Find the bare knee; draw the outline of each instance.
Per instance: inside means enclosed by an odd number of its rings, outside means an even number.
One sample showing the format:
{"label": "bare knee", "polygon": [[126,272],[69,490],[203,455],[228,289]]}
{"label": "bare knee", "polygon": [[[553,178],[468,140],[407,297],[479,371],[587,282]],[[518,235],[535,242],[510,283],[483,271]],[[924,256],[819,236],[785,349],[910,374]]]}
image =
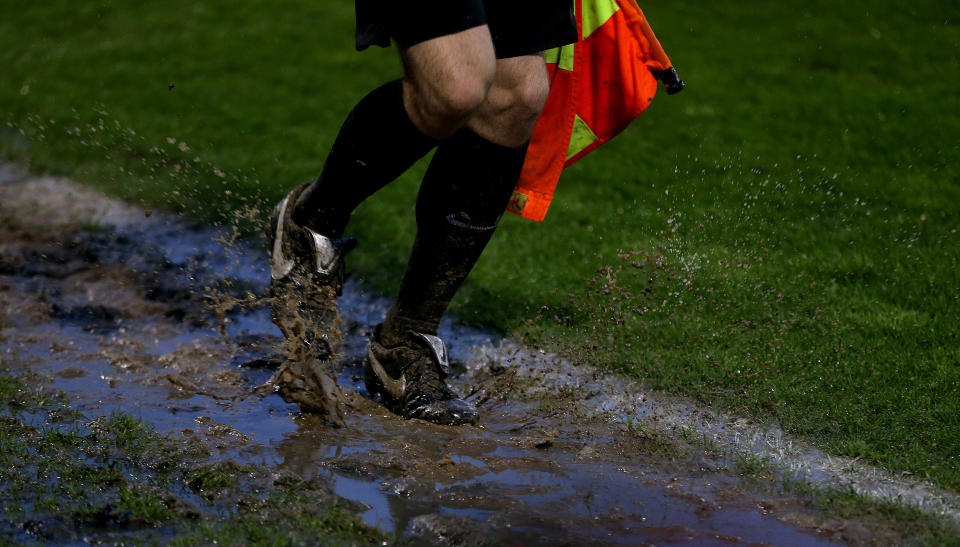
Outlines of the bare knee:
{"label": "bare knee", "polygon": [[457,130],[484,102],[497,72],[497,63],[488,28],[484,25],[416,44],[401,52],[405,70],[404,87],[404,99],[407,110],[414,124],[426,134],[435,138],[445,138]]}
{"label": "bare knee", "polygon": [[549,82],[546,78],[531,77],[522,80],[519,84],[507,90],[509,103],[506,109],[513,112],[515,120],[530,126],[530,130],[541,112],[549,94]]}
{"label": "bare knee", "polygon": [[493,70],[489,74],[477,73],[460,74],[443,80],[424,83],[409,80],[405,81],[405,104],[415,124],[431,136],[441,138],[448,136],[463,124],[485,101],[493,79]]}
{"label": "bare knee", "polygon": [[529,140],[539,115],[543,108],[549,93],[549,83],[542,60],[538,62],[527,62],[522,65],[507,66],[512,69],[504,75],[499,74],[488,94],[485,101],[470,120],[469,125],[475,132],[494,142],[507,146],[519,146]]}

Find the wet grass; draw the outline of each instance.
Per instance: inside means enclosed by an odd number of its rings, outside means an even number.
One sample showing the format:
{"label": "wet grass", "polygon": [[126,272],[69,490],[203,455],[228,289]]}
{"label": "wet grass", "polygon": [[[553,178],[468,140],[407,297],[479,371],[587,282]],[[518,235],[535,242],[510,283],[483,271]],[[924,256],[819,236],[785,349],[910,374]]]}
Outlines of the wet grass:
{"label": "wet grass", "polygon": [[[688,429],[680,432],[688,453],[698,450],[710,455],[710,459],[739,477],[740,485],[771,497],[759,502],[760,507],[780,514],[780,519],[789,521],[789,504],[798,503],[803,508],[817,510],[816,521],[806,521],[805,527],[828,533],[840,533],[832,538],[842,543],[858,544],[866,542],[871,544],[924,545],[960,545],[960,528],[955,521],[942,520],[927,510],[923,510],[916,506],[887,499],[879,499],[859,493],[849,485],[814,484],[764,457],[753,453],[737,452],[716,445],[715,441],[697,432]],[[842,534],[851,523],[865,526],[869,531],[869,540],[854,531]],[[791,501],[783,506],[776,500],[785,493]]]}
{"label": "wet grass", "polygon": [[[755,2],[718,6],[686,1],[646,10],[690,87],[676,98],[661,97],[627,133],[566,173],[546,225],[537,226],[509,217],[453,307],[458,317],[564,351],[570,356],[634,374],[654,386],[747,415],[779,420],[786,431],[806,437],[833,451],[960,490],[960,380],[958,227],[960,127],[958,6],[943,2],[806,3],[803,7]],[[342,119],[359,96],[400,71],[393,51],[351,52],[352,2],[290,4],[282,11],[261,0],[236,5],[218,0],[144,5],[128,1],[76,3],[59,0],[20,6],[1,21],[0,154],[29,163],[34,170],[69,174],[137,202],[181,209],[214,222],[255,224],[247,211],[264,211],[292,185],[315,175]],[[413,197],[422,164],[360,208],[351,227],[362,242],[350,265],[373,289],[394,291],[413,235]]]}
{"label": "wet grass", "polygon": [[[953,546],[960,545],[960,532],[929,513],[918,508],[888,501],[883,501],[867,498],[849,488],[841,488],[818,489],[801,482],[788,482],[785,486],[785,491],[794,494],[807,496],[813,500],[813,506],[839,519],[849,519],[869,525],[880,525],[896,532],[899,544],[906,545],[923,546],[930,545]],[[880,542],[886,541],[878,538]]]}
{"label": "wet grass", "polygon": [[324,482],[308,482],[261,468],[239,466],[229,461],[213,462],[203,446],[178,442],[160,435],[131,414],[119,412],[90,419],[68,408],[59,396],[11,372],[1,372],[0,385],[18,397],[0,399],[0,543],[54,542],[65,543],[92,540],[114,542],[197,544],[205,543],[293,545],[298,544],[379,544],[388,539],[362,523],[354,512],[358,509],[334,496]]}

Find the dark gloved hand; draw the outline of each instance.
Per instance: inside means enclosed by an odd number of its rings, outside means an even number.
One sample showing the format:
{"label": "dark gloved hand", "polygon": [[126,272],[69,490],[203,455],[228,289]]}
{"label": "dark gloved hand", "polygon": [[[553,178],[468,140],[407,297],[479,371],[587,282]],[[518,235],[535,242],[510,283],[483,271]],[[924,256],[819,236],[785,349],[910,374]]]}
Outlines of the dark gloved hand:
{"label": "dark gloved hand", "polygon": [[651,71],[656,78],[665,84],[667,93],[671,95],[675,94],[681,91],[685,88],[685,82],[679,78],[676,68],[672,67],[662,71]]}

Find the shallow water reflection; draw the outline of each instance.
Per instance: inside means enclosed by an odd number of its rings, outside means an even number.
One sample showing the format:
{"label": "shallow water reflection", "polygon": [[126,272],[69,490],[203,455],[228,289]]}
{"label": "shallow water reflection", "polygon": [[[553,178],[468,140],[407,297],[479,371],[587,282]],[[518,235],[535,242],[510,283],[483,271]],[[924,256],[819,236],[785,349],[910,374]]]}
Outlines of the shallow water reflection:
{"label": "shallow water reflection", "polygon": [[[454,384],[477,403],[483,415],[480,427],[453,428],[400,419],[365,398],[360,366],[367,336],[386,311],[384,301],[364,294],[357,284],[348,284],[341,302],[345,335],[337,365],[341,385],[354,394],[346,428],[333,429],[320,418],[304,415],[275,395],[230,400],[266,380],[278,361],[279,334],[263,306],[226,312],[227,343],[221,336],[208,296],[218,291],[238,297],[263,294],[268,273],[264,253],[246,246],[224,246],[224,233],[157,215],[92,231],[76,225],[65,237],[39,238],[29,230],[5,229],[0,254],[1,352],[6,366],[51,376],[53,385],[67,393],[74,408],[91,416],[122,410],[132,412],[166,434],[201,440],[219,458],[289,470],[305,478],[327,478],[338,495],[367,505],[362,518],[384,530],[446,543],[471,544],[481,539],[523,545],[568,543],[615,544],[660,543],[813,545],[829,542],[810,530],[799,530],[758,508],[758,500],[775,497],[787,511],[809,512],[800,501],[746,487],[730,475],[724,459],[702,450],[677,449],[669,440],[640,436],[609,416],[585,408],[576,393],[538,387],[540,395],[523,394],[524,381],[513,372],[524,357],[490,370],[490,352],[477,352],[477,347],[496,348],[501,342],[481,331],[446,323],[441,333],[461,367]],[[558,361],[547,364],[551,374],[562,375],[569,365]]]}

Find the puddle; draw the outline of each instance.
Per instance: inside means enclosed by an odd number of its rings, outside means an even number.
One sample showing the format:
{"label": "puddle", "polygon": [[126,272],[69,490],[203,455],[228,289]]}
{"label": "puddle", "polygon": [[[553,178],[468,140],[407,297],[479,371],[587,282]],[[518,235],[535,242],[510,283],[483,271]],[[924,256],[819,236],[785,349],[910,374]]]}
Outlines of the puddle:
{"label": "puddle", "polygon": [[[345,336],[336,365],[340,383],[351,396],[345,427],[335,428],[274,396],[229,399],[266,381],[279,359],[281,340],[264,305],[226,313],[226,342],[204,296],[210,289],[239,298],[264,294],[269,272],[262,250],[224,244],[226,234],[159,214],[146,215],[62,180],[15,177],[6,169],[0,189],[0,352],[3,367],[40,373],[68,395],[74,408],[91,416],[124,409],[140,417],[162,433],[203,441],[221,459],[257,464],[329,481],[337,494],[364,503],[363,520],[386,531],[447,544],[508,543],[513,545],[684,543],[701,545],[758,544],[814,545],[872,540],[864,526],[821,516],[799,500],[743,484],[727,470],[729,462],[703,448],[684,448],[625,428],[610,397],[590,386],[573,388],[554,378],[570,378],[565,364],[519,354],[509,343],[462,325],[446,323],[441,332],[459,366],[454,385],[479,405],[482,426],[453,428],[399,419],[365,397],[360,366],[367,336],[386,311],[386,302],[348,282],[341,303]],[[31,198],[44,195],[42,204],[31,203]]]}

